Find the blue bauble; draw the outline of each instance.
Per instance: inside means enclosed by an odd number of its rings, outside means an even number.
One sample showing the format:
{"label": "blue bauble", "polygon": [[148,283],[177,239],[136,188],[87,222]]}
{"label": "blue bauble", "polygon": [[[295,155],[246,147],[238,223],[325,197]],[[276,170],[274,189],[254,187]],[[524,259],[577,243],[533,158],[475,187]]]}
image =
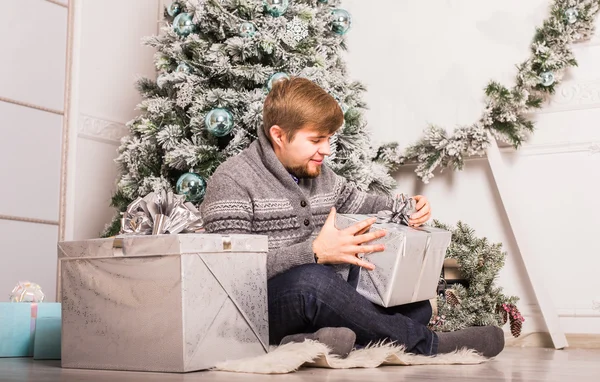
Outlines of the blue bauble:
{"label": "blue bauble", "polygon": [[241,37],[252,37],[254,36],[256,32],[256,28],[253,23],[249,22],[245,22],[239,25],[239,33]]}
{"label": "blue bauble", "polygon": [[176,72],[188,73],[188,75],[191,71],[191,68],[187,63],[183,62],[180,62],[176,69]]}
{"label": "blue bauble", "polygon": [[282,80],[290,79],[290,77],[287,73],[281,72],[277,72],[270,77],[267,83],[267,88],[270,92],[275,83]]}
{"label": "blue bauble", "polygon": [[184,37],[195,31],[196,26],[193,23],[193,15],[189,13],[179,13],[175,18],[173,22],[173,27],[175,32],[180,36]]}
{"label": "blue bauble", "polygon": [[213,135],[217,137],[223,137],[227,135],[232,131],[233,127],[233,116],[229,110],[222,108],[215,108],[208,113],[205,119],[205,125],[208,131]]}
{"label": "blue bauble", "polygon": [[546,87],[551,86],[555,81],[555,77],[553,73],[551,72],[544,72],[540,74],[539,78],[540,84],[541,84]]}
{"label": "blue bauble", "polygon": [[319,3],[327,4],[328,2],[328,0],[318,0]]}
{"label": "blue bauble", "polygon": [[336,100],[342,111],[344,115],[346,114],[349,109],[349,106],[341,100],[338,96],[334,95],[332,95],[335,100]]}
{"label": "blue bauble", "polygon": [[573,8],[568,8],[570,9],[565,10],[564,15],[566,20],[568,24],[572,24],[576,22],[578,19],[579,13],[577,9]]}
{"label": "blue bauble", "polygon": [[332,30],[339,35],[343,35],[347,33],[351,26],[352,20],[351,16],[349,12],[343,9],[334,9],[332,12],[334,16],[334,20],[332,23]]}
{"label": "blue bauble", "polygon": [[186,173],[181,175],[176,184],[176,193],[181,195],[185,195],[187,201],[194,203],[198,203],[202,201],[205,195],[206,189],[207,184],[205,179],[199,175],[194,173]]}
{"label": "blue bauble", "polygon": [[182,10],[182,7],[180,3],[176,1],[173,1],[167,8],[167,12],[169,16],[174,17],[178,15]]}
{"label": "blue bauble", "polygon": [[344,115],[348,112],[349,108],[350,107],[346,104],[342,102],[340,102],[339,105]]}
{"label": "blue bauble", "polygon": [[275,17],[279,17],[285,13],[289,5],[289,0],[263,0],[265,8],[266,11],[271,15]]}

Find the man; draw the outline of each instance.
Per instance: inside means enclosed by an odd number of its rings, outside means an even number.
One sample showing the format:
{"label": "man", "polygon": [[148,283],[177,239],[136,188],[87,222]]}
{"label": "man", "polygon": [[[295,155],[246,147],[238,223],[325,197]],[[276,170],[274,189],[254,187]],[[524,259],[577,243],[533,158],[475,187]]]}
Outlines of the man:
{"label": "man", "polygon": [[[301,78],[294,78],[276,83],[265,100],[263,114],[264,129],[258,131],[258,139],[247,149],[219,166],[208,183],[205,199],[201,206],[206,232],[264,234],[269,236],[269,250],[267,260],[270,342],[275,344],[311,338],[323,342],[341,356],[347,355],[355,343],[362,346],[384,339],[404,345],[409,352],[428,355],[448,352],[464,347],[472,348],[488,356],[495,356],[502,350],[504,343],[502,330],[496,327],[476,327],[450,333],[437,334],[427,328],[432,312],[429,301],[384,309],[369,302],[326,264],[347,263],[373,270],[373,265],[359,258],[356,254],[383,251],[384,246],[368,244],[373,240],[383,236],[385,232],[363,233],[375,222],[374,218],[360,222],[346,229],[338,230],[334,225],[336,213],[368,214],[391,208],[392,198],[364,193],[322,163],[330,153],[329,139],[342,126],[344,115],[335,99],[311,81]],[[423,196],[415,196],[417,212],[411,216],[410,225],[418,226],[430,219],[431,209],[428,200]]]}

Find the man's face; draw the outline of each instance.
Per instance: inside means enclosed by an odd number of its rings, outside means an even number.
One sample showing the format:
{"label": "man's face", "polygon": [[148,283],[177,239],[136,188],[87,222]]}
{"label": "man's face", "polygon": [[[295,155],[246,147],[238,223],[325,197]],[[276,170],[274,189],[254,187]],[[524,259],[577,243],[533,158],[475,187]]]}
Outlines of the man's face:
{"label": "man's face", "polygon": [[286,135],[281,135],[279,140],[273,144],[277,156],[287,170],[293,175],[299,178],[314,178],[321,174],[321,168],[324,158],[331,154],[329,141],[332,135],[320,132],[309,125],[297,131],[292,140],[288,140]]}

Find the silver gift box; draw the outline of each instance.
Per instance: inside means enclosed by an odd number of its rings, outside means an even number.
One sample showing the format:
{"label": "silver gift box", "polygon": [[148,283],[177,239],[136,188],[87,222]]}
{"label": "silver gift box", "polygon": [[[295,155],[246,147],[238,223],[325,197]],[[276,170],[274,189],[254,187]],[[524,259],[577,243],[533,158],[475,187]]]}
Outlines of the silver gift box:
{"label": "silver gift box", "polygon": [[[395,306],[415,302],[427,300],[436,297],[438,285],[446,251],[451,241],[451,232],[433,227],[411,228],[400,224],[379,222],[372,225],[370,231],[385,229],[387,232],[386,236],[368,243],[369,244],[385,244],[385,251],[372,253],[361,256],[365,261],[374,264],[376,268],[372,271],[353,265],[335,265],[336,270],[341,276],[355,287],[359,293],[375,304],[385,307]],[[336,218],[336,227],[341,230],[361,221],[371,217],[364,215],[338,214]]]}
{"label": "silver gift box", "polygon": [[268,242],[266,236],[256,235],[181,234],[177,235],[134,236],[58,243],[58,249],[62,306],[62,367],[170,372],[185,372],[207,369],[222,361],[262,355],[268,351],[268,325],[266,257]]}

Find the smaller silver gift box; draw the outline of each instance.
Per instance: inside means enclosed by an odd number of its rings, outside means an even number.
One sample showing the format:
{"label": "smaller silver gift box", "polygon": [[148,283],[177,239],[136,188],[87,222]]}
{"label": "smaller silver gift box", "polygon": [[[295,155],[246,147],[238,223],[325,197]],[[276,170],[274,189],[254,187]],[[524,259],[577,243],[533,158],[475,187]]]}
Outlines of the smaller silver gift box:
{"label": "smaller silver gift box", "polygon": [[[355,287],[359,293],[375,304],[385,307],[396,306],[435,298],[446,251],[451,241],[451,232],[439,228],[427,227],[412,228],[407,226],[393,223],[379,222],[372,225],[370,231],[385,229],[387,233],[385,237],[372,241],[367,244],[381,244],[385,245],[385,251],[361,255],[362,259],[373,264],[377,267],[372,271],[353,265],[335,265],[336,270],[341,276]],[[338,214],[336,218],[336,227],[341,230],[358,222],[372,217],[365,215]]]}
{"label": "smaller silver gift box", "polygon": [[83,368],[169,372],[185,372],[207,369],[222,361],[262,355],[268,351],[268,328],[266,254],[268,249],[267,236],[256,235],[179,234],[175,235],[131,236],[58,243],[58,249],[62,306],[62,366],[68,368]]}

